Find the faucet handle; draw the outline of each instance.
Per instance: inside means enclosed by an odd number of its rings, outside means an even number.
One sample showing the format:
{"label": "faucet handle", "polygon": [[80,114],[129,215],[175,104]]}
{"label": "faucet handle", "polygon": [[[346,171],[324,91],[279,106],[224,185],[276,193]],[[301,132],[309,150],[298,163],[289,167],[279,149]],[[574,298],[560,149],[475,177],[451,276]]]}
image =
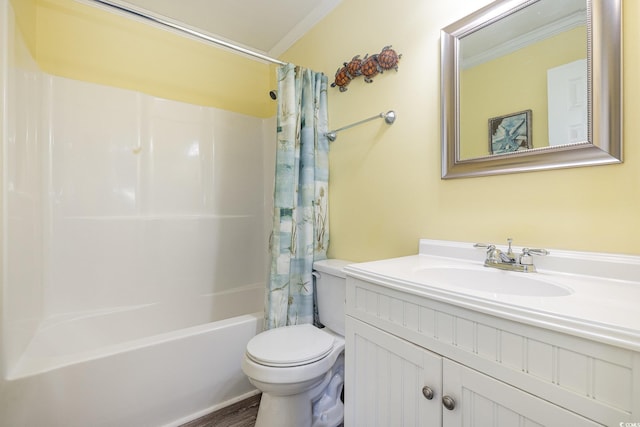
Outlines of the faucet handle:
{"label": "faucet handle", "polygon": [[536,249],[522,248],[522,254],[520,257],[520,264],[525,265],[533,265],[533,254],[541,256],[546,256],[550,252],[545,249]]}
{"label": "faucet handle", "polygon": [[494,244],[480,243],[475,243],[473,246],[476,248],[485,248],[487,253],[487,257],[494,257],[498,255],[493,255],[497,252],[500,252],[496,247]]}
{"label": "faucet handle", "polygon": [[485,263],[497,264],[503,261],[504,255],[500,249],[496,248],[496,246],[492,244],[476,243],[474,247],[482,248],[486,248],[486,256]]}
{"label": "faucet handle", "polygon": [[495,254],[496,252],[500,252],[496,247],[496,246],[492,244],[482,243],[475,243],[473,246],[476,248],[486,248],[487,256],[493,256],[490,254]]}
{"label": "faucet handle", "polygon": [[492,246],[495,247],[495,245],[484,243],[476,243],[472,246],[475,248],[488,248]]}
{"label": "faucet handle", "polygon": [[536,249],[524,248],[523,251],[523,255],[527,255],[532,254],[541,256],[545,256],[549,254],[550,253],[548,250],[544,249]]}

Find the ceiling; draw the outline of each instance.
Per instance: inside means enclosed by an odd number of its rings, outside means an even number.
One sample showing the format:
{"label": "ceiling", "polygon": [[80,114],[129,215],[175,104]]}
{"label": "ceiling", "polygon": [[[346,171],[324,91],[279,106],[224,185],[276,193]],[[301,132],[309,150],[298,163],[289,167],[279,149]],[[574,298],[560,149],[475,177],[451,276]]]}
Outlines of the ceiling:
{"label": "ceiling", "polygon": [[[585,27],[587,23],[587,5],[585,0],[543,0],[520,9],[490,24],[475,29],[470,33],[462,36],[461,46],[462,68],[468,68],[505,55],[539,41],[578,27]],[[483,24],[490,18],[484,17],[473,25]],[[586,55],[586,37],[583,41]]]}
{"label": "ceiling", "polygon": [[277,58],[338,5],[342,0],[173,0],[114,0],[113,3],[166,18],[215,37],[251,50]]}

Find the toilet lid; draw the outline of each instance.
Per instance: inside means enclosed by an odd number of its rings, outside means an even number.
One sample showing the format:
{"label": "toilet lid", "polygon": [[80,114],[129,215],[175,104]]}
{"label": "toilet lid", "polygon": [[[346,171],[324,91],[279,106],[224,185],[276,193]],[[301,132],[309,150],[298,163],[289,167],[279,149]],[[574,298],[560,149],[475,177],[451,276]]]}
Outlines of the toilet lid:
{"label": "toilet lid", "polygon": [[291,366],[297,366],[311,363],[323,358],[332,350],[334,342],[334,336],[308,324],[289,326],[268,330],[257,335],[248,342],[246,352],[248,357],[257,363],[268,366],[276,366],[280,367]]}

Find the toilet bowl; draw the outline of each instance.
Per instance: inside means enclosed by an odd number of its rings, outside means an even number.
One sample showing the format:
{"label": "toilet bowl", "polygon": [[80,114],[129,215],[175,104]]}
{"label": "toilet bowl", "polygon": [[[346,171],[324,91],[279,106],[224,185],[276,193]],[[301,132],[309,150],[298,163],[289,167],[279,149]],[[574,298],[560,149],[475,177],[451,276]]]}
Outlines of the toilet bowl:
{"label": "toilet bowl", "polygon": [[342,423],[344,410],[342,399],[342,390],[344,382],[344,321],[345,275],[343,269],[350,262],[339,260],[323,260],[314,263],[319,318],[325,327],[321,328],[308,324],[289,326],[268,330],[257,335],[248,342],[241,368],[253,385],[262,392],[261,400],[255,427],[336,427]]}

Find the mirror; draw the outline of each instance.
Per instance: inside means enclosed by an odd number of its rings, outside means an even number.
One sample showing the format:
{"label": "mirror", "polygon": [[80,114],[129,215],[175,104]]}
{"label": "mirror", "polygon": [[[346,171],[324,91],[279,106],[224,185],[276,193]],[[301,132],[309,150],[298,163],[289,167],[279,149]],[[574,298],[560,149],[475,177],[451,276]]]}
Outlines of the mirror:
{"label": "mirror", "polygon": [[499,0],[441,30],[442,179],[455,178],[616,163],[622,162],[621,0]]}

